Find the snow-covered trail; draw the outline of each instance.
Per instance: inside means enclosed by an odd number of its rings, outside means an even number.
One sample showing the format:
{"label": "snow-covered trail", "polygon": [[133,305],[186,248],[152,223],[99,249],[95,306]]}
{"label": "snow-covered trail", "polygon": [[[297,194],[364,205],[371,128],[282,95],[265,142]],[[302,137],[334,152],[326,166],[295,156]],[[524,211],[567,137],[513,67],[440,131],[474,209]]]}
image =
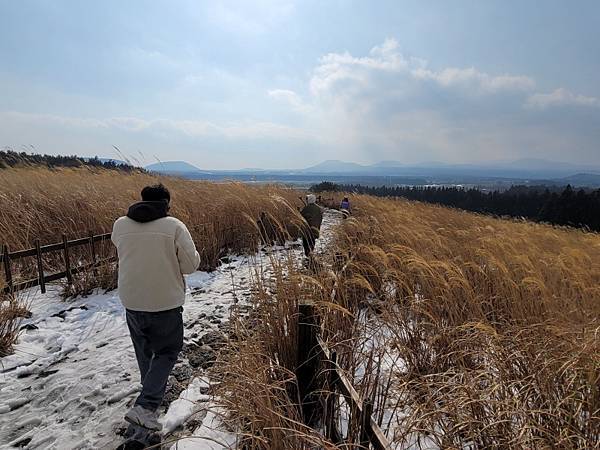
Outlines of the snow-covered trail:
{"label": "snow-covered trail", "polygon": [[[56,289],[50,289],[44,296],[35,289],[27,293],[31,306],[32,317],[23,322],[24,328],[13,355],[0,359],[0,448],[57,449],[114,448],[119,439],[114,433],[123,423],[123,417],[139,389],[137,365],[125,321],[124,312],[116,291],[67,302],[61,300]],[[185,335],[188,340],[221,327],[227,322],[231,306],[235,303],[245,303],[250,296],[250,283],[257,263],[268,277],[270,260],[262,251],[250,257],[233,257],[213,273],[197,272],[186,278],[188,290],[184,313]],[[326,211],[317,251],[327,245],[332,229],[340,218],[334,211]],[[302,258],[301,245],[295,243],[274,250],[282,255],[291,250],[296,258]],[[177,407],[167,412],[164,422],[177,421]]]}

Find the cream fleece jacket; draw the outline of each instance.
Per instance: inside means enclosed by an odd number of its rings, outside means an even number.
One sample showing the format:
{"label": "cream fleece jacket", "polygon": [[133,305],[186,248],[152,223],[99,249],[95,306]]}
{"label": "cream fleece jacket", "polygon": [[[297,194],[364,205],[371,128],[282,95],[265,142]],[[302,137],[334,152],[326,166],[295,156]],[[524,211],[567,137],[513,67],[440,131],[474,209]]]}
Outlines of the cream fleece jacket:
{"label": "cream fleece jacket", "polygon": [[175,308],[185,304],[185,281],[183,275],[195,272],[200,264],[200,258],[188,229],[181,221],[173,217],[164,217],[144,223],[137,222],[127,217],[120,217],[114,224],[111,239],[117,249],[119,261],[118,288],[122,304],[128,309],[137,311],[156,312]]}

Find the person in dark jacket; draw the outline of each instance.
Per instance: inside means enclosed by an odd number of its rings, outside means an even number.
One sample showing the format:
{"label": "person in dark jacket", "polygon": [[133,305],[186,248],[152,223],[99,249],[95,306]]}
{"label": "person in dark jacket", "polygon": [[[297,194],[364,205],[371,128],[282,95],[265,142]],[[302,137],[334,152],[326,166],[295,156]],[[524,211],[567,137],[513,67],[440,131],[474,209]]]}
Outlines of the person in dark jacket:
{"label": "person in dark jacket", "polygon": [[307,205],[302,209],[301,214],[306,221],[306,225],[303,231],[303,237],[302,237],[304,252],[307,257],[310,256],[315,247],[316,241],[319,237],[321,224],[322,224],[323,216],[321,209],[316,203],[316,196],[310,193],[306,198]]}

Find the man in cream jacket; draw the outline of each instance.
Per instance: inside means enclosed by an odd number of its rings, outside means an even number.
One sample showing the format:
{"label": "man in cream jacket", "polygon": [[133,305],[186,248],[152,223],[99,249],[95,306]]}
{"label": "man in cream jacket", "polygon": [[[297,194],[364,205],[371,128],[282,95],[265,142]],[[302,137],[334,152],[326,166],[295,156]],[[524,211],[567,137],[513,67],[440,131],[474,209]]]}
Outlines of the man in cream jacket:
{"label": "man in cream jacket", "polygon": [[183,346],[183,328],[182,313],[185,296],[185,284],[184,275],[196,271],[200,263],[200,258],[188,229],[181,221],[168,215],[171,194],[162,184],[146,187],[141,191],[142,201],[134,204],[129,209],[127,215],[118,219],[114,224],[111,239],[117,249],[119,261],[118,282],[119,296],[126,310],[126,317],[141,376],[142,390],[133,407],[124,417],[128,422],[153,430],[160,430],[161,426],[157,419],[157,409],[162,401],[169,375]]}

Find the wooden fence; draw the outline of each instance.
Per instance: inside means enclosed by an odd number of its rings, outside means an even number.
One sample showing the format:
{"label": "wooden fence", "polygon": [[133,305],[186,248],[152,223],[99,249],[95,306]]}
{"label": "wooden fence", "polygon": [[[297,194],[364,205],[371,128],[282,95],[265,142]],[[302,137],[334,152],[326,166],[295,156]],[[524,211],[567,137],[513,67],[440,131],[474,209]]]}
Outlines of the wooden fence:
{"label": "wooden fence", "polygon": [[[64,278],[67,278],[68,282],[72,283],[74,274],[85,271],[91,268],[96,267],[106,262],[115,260],[114,257],[102,259],[97,259],[97,243],[110,240],[111,234],[107,233],[98,235],[90,234],[90,236],[73,240],[67,240],[66,234],[62,236],[62,242],[41,246],[38,238],[35,242],[34,247],[29,249],[10,252],[8,245],[3,245],[2,254],[0,254],[0,263],[2,263],[4,270],[5,286],[0,290],[4,293],[11,293],[31,287],[40,286],[41,292],[46,293],[46,283]],[[12,262],[27,257],[36,257],[38,277],[16,283],[13,282]],[[63,256],[65,270],[46,274],[44,267],[42,255],[55,252],[61,252]],[[86,264],[80,264],[72,268],[69,249],[83,246],[88,246],[91,257],[91,261]]]}
{"label": "wooden fence", "polygon": [[[71,284],[73,275],[101,265],[107,262],[117,261],[115,256],[98,260],[98,250],[97,243],[102,243],[110,240],[111,233],[95,235],[91,234],[87,237],[71,240],[67,240],[66,234],[62,236],[62,242],[41,246],[39,239],[35,240],[33,248],[11,252],[6,244],[1,247],[0,262],[4,269],[5,286],[0,288],[0,293],[12,293],[35,286],[40,286],[42,294],[46,292],[45,283],[65,278]],[[28,257],[36,257],[37,269],[37,278],[21,281],[15,284],[13,275],[12,262]],[[61,252],[63,257],[65,270],[48,274],[44,271],[42,255],[53,252]],[[87,246],[92,259],[89,263],[72,266],[69,248]],[[227,250],[228,246],[249,240],[253,233],[246,232],[237,234],[227,241],[224,248],[219,249],[219,253]],[[258,238],[266,241],[276,237],[265,235],[266,230],[261,229]],[[219,231],[230,233],[236,230],[234,226],[224,227]],[[213,225],[209,223],[202,223],[195,226],[196,229]]]}
{"label": "wooden fence", "polygon": [[[344,442],[334,421],[337,402],[338,393],[344,397],[351,410],[360,418],[358,431],[360,448],[367,449],[372,447],[377,450],[388,450],[392,448],[388,440],[372,416],[373,410],[373,402],[368,399],[362,399],[337,363],[337,352],[331,351],[319,335],[320,325],[314,306],[310,304],[299,304],[298,334],[298,367],[296,372],[298,381],[298,387],[302,405],[303,415],[308,424],[314,423],[316,416],[322,420],[326,437],[335,444],[340,444]],[[320,373],[325,375],[325,390],[321,389],[316,383]]]}

